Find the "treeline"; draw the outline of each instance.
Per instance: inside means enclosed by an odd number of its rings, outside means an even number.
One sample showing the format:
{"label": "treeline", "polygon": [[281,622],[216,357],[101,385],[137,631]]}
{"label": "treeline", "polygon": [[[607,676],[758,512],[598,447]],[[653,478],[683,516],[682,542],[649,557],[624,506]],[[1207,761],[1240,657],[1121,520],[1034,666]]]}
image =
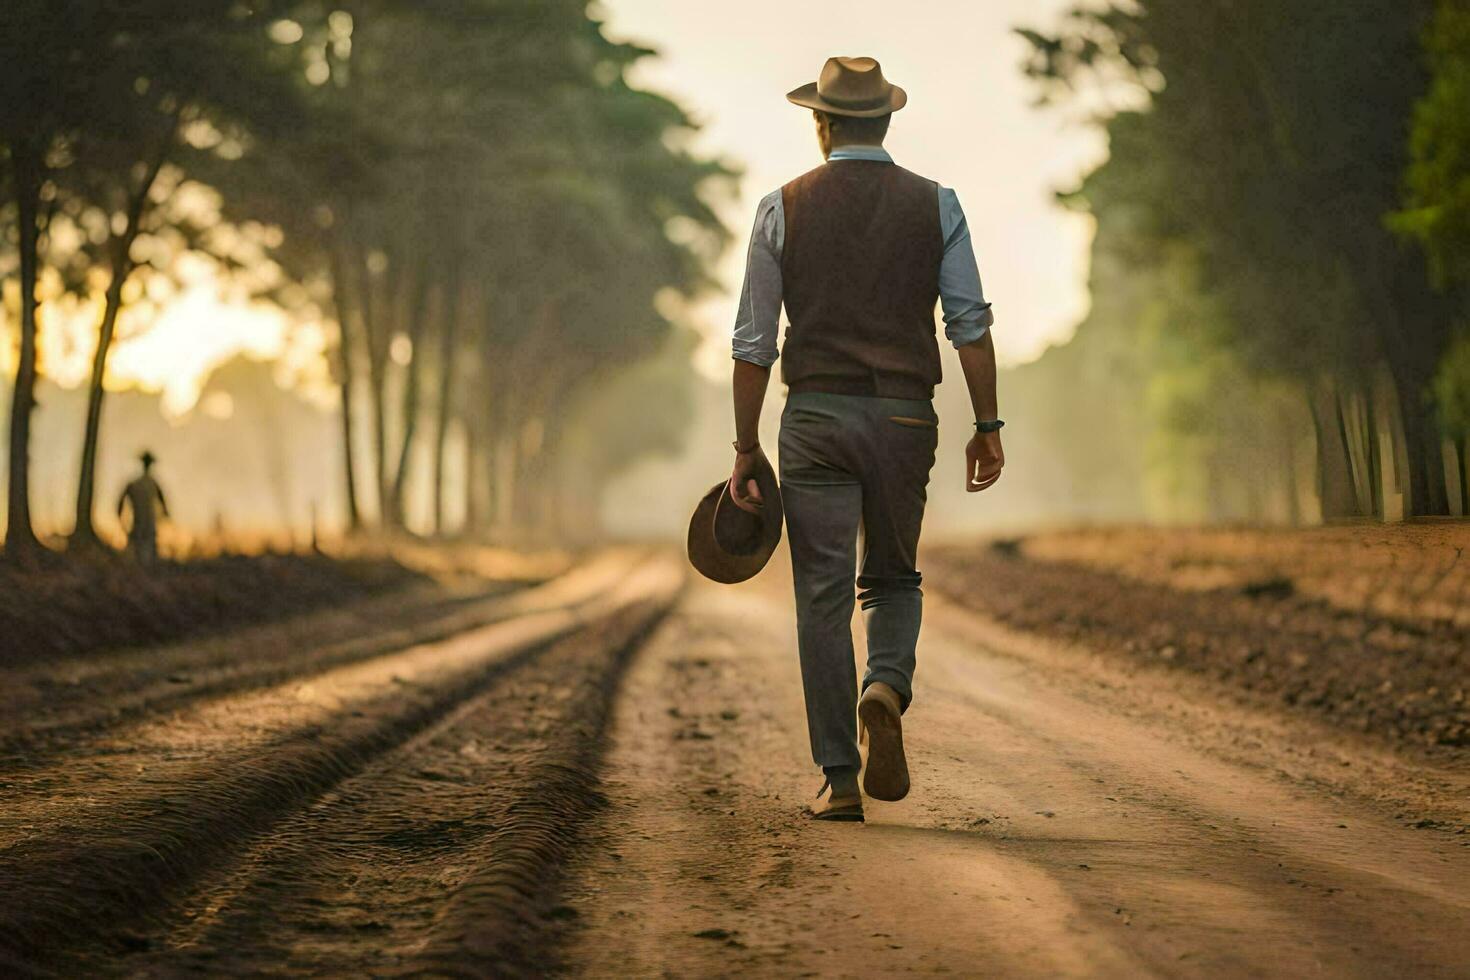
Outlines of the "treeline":
{"label": "treeline", "polygon": [[1033,47],[1026,69],[1047,102],[1085,113],[1110,139],[1110,157],[1061,201],[1097,219],[1092,262],[1093,310],[1072,342],[1022,373],[1032,382],[1068,392],[1049,407],[1051,428],[1076,432],[1082,472],[1096,474],[1099,492],[1118,494],[1125,478],[1141,486],[1148,514],[1179,520],[1277,520],[1470,513],[1470,306],[1470,0],[1341,0],[1139,0],[1135,3],[1075,8],[1054,32],[1020,31]]}
{"label": "treeline", "polygon": [[[34,549],[28,469],[31,447],[38,337],[50,304],[101,296],[71,546],[93,546],[97,448],[106,435],[104,379],[120,316],[146,317],[165,303],[183,258],[205,256],[236,286],[274,301],[302,324],[323,323],[341,399],[343,494],[350,527],[418,525],[436,533],[509,524],[542,534],[586,513],[609,475],[667,442],[682,392],[678,375],[657,366],[688,343],[655,306],[656,299],[699,291],[727,235],[702,195],[729,182],[731,170],[684,150],[694,125],[676,103],[629,86],[626,71],[651,51],[607,39],[582,0],[11,0],[0,8],[1,275],[13,281],[19,343],[10,426],[7,552]],[[642,395],[659,408],[647,419],[588,399],[644,361]],[[562,480],[570,429],[579,418],[593,430],[576,441],[575,481]]]}

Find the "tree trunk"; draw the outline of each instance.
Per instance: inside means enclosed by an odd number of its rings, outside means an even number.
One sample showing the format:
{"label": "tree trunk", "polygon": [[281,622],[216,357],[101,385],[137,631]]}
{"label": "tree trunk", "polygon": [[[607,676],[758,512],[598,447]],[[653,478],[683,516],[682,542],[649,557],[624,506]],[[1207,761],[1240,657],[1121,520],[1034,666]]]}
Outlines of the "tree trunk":
{"label": "tree trunk", "polygon": [[421,346],[424,333],[424,324],[427,319],[430,294],[428,262],[424,262],[418,272],[413,287],[413,294],[408,313],[408,334],[411,346],[411,358],[406,368],[407,374],[402,406],[402,440],[391,483],[392,517],[400,527],[407,527],[407,506],[405,490],[412,448],[417,430],[423,360]]}
{"label": "tree trunk", "polygon": [[1308,399],[1316,440],[1318,490],[1321,502],[1322,520],[1326,522],[1362,516],[1354,488],[1348,449],[1341,430],[1338,400],[1332,387],[1325,382],[1315,386]]}
{"label": "tree trunk", "polygon": [[[1252,525],[1261,525],[1268,522],[1267,510],[1270,494],[1270,486],[1266,483],[1268,470],[1263,466],[1253,466],[1249,472],[1241,474],[1245,498],[1246,518]],[[1265,462],[1260,457],[1265,455],[1255,450],[1253,446],[1250,456],[1258,458],[1252,460],[1253,464]]]}
{"label": "tree trunk", "polygon": [[549,406],[546,416],[546,432],[541,459],[541,491],[543,512],[540,523],[549,540],[558,544],[567,540],[566,499],[561,469],[561,457],[565,434],[564,408],[560,402],[554,402]]}
{"label": "tree trunk", "polygon": [[100,543],[96,535],[93,519],[93,506],[96,478],[95,474],[104,391],[103,382],[107,360],[121,303],[121,294],[127,273],[114,257],[113,277],[108,289],[88,386],[88,400],[76,503],[75,524],[69,547],[78,550],[97,547]]}
{"label": "tree trunk", "polygon": [[1459,448],[1460,461],[1461,518],[1470,518],[1470,436],[1467,436],[1461,443]]}
{"label": "tree trunk", "polygon": [[472,417],[466,419],[466,496],[462,532],[471,536],[477,536],[483,531],[487,497],[486,491],[485,467],[488,456],[484,446],[483,424]]}
{"label": "tree trunk", "polygon": [[[1218,448],[1206,448],[1194,472],[1203,474],[1204,499],[1203,504],[1203,523],[1212,524],[1227,523],[1231,518],[1226,485],[1226,467],[1222,465]],[[1189,508],[1189,502],[1181,501],[1182,508]]]}
{"label": "tree trunk", "polygon": [[387,338],[383,336],[383,325],[376,299],[374,277],[367,263],[367,256],[359,249],[355,255],[359,288],[357,300],[367,338],[369,395],[373,422],[372,440],[374,451],[373,469],[378,508],[378,519],[380,526],[386,526],[391,522],[390,511],[391,504],[388,483],[386,412],[384,389],[388,351]]}
{"label": "tree trunk", "polygon": [[9,557],[29,557],[40,549],[32,526],[29,503],[29,451],[30,423],[35,401],[37,334],[36,282],[38,277],[37,214],[41,169],[40,153],[29,143],[20,140],[12,146],[13,173],[19,232],[21,306],[21,341],[13,393],[9,432],[8,487],[8,520],[4,547]]}
{"label": "tree trunk", "polygon": [[1377,392],[1371,384],[1364,397],[1368,471],[1368,485],[1372,514],[1381,518],[1387,513],[1382,483],[1382,468],[1376,407],[1377,401]]}
{"label": "tree trunk", "polygon": [[1299,527],[1302,522],[1295,434],[1297,429],[1284,411],[1281,414],[1281,424],[1279,429],[1282,471],[1285,478],[1286,506],[1286,519],[1289,527]]}
{"label": "tree trunk", "polygon": [[[1395,295],[1403,297],[1391,311],[1373,318],[1385,331],[1383,339],[1385,360],[1397,403],[1407,467],[1407,497],[1404,510],[1406,516],[1439,516],[1448,514],[1448,494],[1441,439],[1434,413],[1426,394],[1448,338],[1449,317],[1439,308],[1443,298],[1417,303],[1407,297],[1425,298],[1422,288],[1422,269],[1416,264],[1408,274],[1413,282],[1408,296],[1390,286],[1381,291],[1384,296]],[[1442,321],[1442,332],[1431,328]]]}
{"label": "tree trunk", "polygon": [[480,390],[482,398],[480,417],[483,427],[480,439],[480,468],[483,481],[483,498],[480,502],[481,511],[479,531],[483,534],[493,533],[498,523],[501,466],[500,462],[506,426],[506,403],[502,392],[503,374],[496,370],[502,351],[493,347],[487,340],[481,352]]}
{"label": "tree trunk", "polygon": [[1369,442],[1364,438],[1365,429],[1361,422],[1359,408],[1362,398],[1358,391],[1345,392],[1340,381],[1336,386],[1336,421],[1342,442],[1346,450],[1352,485],[1356,500],[1356,508],[1358,516],[1368,516],[1376,513],[1375,505],[1370,488],[1371,481],[1369,473]]}
{"label": "tree trunk", "polygon": [[507,431],[507,403],[503,392],[504,382],[502,375],[489,371],[488,365],[494,355],[487,352],[483,359],[488,364],[483,380],[484,405],[482,411],[486,428],[483,439],[484,467],[486,486],[485,512],[483,532],[495,536],[501,529],[505,520],[503,509],[506,435]]}
{"label": "tree trunk", "polygon": [[534,448],[528,439],[528,420],[523,418],[517,428],[517,433],[513,445],[513,454],[511,474],[512,497],[510,511],[511,518],[508,530],[513,541],[527,541],[534,525],[535,506],[534,499],[537,489],[535,485]]}
{"label": "tree trunk", "polygon": [[444,483],[446,442],[452,410],[459,329],[464,305],[461,264],[458,258],[451,260],[445,290],[445,306],[441,332],[441,346],[439,356],[440,387],[436,423],[432,488],[433,496],[432,512],[434,533],[441,536],[445,533],[444,514]]}
{"label": "tree trunk", "polygon": [[1403,424],[1405,444],[1409,466],[1409,486],[1410,498],[1406,513],[1413,516],[1443,516],[1449,513],[1441,440],[1431,413],[1421,396],[1419,388],[1409,389],[1400,383],[1397,387]]}
{"label": "tree trunk", "polygon": [[337,352],[341,374],[340,395],[345,492],[349,532],[361,531],[362,522],[356,487],[354,439],[354,365],[349,286],[344,279],[344,271],[339,249],[334,245],[329,247],[333,299],[339,327],[339,341]]}
{"label": "tree trunk", "polygon": [[111,241],[111,278],[105,297],[104,313],[99,327],[88,390],[88,404],[79,474],[74,529],[70,546],[85,549],[99,546],[93,519],[97,455],[100,438],[100,426],[105,389],[104,384],[106,365],[114,337],[124,288],[134,269],[130,253],[148,206],[149,194],[166,160],[173,141],[173,130],[169,132],[168,140],[153,159],[143,180],[129,201],[124,232]]}
{"label": "tree trunk", "polygon": [[492,530],[497,541],[506,541],[514,521],[514,490],[513,483],[515,470],[516,444],[514,429],[507,413],[501,412],[501,419],[490,461],[492,469]]}

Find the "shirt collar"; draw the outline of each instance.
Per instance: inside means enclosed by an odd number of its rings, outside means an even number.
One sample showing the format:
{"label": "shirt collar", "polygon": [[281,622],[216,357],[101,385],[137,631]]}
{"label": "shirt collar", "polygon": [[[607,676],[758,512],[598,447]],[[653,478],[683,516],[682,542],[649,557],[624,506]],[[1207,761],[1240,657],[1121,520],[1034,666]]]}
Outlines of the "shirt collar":
{"label": "shirt collar", "polygon": [[832,150],[828,158],[828,162],[842,160],[863,160],[890,163],[894,162],[890,154],[882,146],[868,145],[846,145]]}

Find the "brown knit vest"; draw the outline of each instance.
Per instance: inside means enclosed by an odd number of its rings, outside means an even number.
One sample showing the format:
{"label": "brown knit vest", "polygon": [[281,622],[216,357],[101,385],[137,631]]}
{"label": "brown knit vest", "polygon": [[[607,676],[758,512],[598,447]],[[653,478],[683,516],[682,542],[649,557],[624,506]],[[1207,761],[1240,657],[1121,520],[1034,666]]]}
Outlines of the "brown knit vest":
{"label": "brown knit vest", "polygon": [[879,161],[841,160],[829,162],[782,187],[785,233],[782,257],[783,297],[790,322],[782,352],[783,378],[793,392],[810,391],[928,400],[942,377],[934,316],[943,246],[936,184],[895,165]]}

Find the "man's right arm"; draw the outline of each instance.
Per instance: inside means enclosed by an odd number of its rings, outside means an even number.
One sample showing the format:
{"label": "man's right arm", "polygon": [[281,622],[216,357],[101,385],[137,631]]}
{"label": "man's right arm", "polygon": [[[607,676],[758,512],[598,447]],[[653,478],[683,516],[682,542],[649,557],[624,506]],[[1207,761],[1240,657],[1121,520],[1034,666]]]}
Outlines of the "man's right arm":
{"label": "man's right arm", "polygon": [[759,202],[747,254],[747,263],[732,340],[732,357],[768,369],[778,358],[779,320],[783,296],[781,255],[784,244],[784,209],[780,190],[768,195]]}
{"label": "man's right arm", "polygon": [[784,242],[784,214],[780,190],[764,198],[759,204],[748,253],[747,266],[732,342],[733,367],[732,378],[737,453],[730,482],[731,498],[736,505],[748,511],[756,511],[762,503],[752,478],[765,459],[759,445],[759,423],[772,365],[778,358],[779,317],[782,304],[781,252]]}

